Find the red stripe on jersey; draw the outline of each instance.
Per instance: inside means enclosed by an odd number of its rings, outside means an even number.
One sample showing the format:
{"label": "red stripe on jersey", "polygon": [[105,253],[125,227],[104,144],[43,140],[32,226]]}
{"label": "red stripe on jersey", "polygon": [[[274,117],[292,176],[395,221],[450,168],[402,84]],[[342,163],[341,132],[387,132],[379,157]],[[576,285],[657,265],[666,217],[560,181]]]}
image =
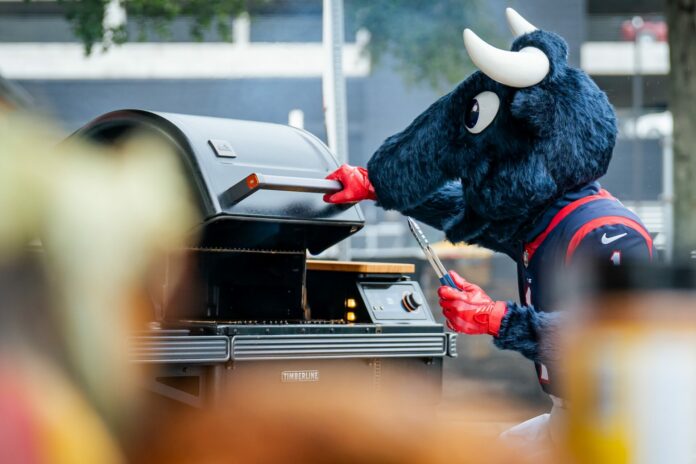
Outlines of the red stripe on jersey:
{"label": "red stripe on jersey", "polygon": [[645,240],[648,248],[650,259],[652,259],[653,246],[651,237],[642,225],[630,218],[619,216],[606,216],[593,219],[585,224],[579,229],[576,232],[569,243],[566,254],[566,264],[569,264],[575,251],[585,237],[590,233],[599,227],[611,225],[624,225],[638,232]]}
{"label": "red stripe on jersey", "polygon": [[524,247],[527,255],[527,260],[530,261],[535,252],[546,238],[560,222],[564,220],[569,215],[578,208],[583,205],[596,200],[605,199],[614,199],[614,197],[607,191],[601,188],[598,194],[587,196],[572,202],[561,209],[552,219],[546,229],[531,242]]}

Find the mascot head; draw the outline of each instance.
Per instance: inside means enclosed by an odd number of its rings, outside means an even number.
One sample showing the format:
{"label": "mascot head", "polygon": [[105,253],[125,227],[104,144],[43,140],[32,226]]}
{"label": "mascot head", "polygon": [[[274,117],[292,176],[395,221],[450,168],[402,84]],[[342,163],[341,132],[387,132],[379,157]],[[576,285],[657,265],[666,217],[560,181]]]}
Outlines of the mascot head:
{"label": "mascot head", "polygon": [[616,118],[606,96],[583,71],[569,66],[567,60],[567,43],[556,34],[537,29],[509,7],[507,18],[515,39],[509,52],[489,45],[468,28],[464,32],[464,41],[467,52],[478,70],[422,113],[403,131],[388,138],[373,156],[367,167],[383,208],[405,211],[418,206],[443,189],[452,189],[452,181],[461,181],[458,218],[450,225],[442,224],[450,239],[474,242],[480,235],[493,234],[498,241],[512,239],[559,197],[601,177],[607,170],[616,137]]}

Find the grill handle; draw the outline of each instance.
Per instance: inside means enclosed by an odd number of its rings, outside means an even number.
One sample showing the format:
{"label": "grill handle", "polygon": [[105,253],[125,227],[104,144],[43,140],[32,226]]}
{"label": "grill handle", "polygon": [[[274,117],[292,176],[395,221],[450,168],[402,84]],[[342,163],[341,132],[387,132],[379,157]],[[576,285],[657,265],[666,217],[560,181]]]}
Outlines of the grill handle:
{"label": "grill handle", "polygon": [[258,190],[269,190],[299,192],[324,193],[333,193],[341,191],[344,188],[340,182],[333,180],[267,175],[256,173],[252,173],[232,186],[220,195],[220,200],[224,207],[233,206]]}

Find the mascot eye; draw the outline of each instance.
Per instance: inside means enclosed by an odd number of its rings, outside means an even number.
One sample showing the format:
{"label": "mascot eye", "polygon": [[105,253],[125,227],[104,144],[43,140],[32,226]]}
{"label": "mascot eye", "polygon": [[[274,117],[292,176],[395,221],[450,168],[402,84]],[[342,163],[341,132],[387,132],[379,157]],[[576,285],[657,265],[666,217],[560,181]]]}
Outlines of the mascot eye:
{"label": "mascot eye", "polygon": [[498,96],[494,92],[486,91],[479,94],[471,100],[468,106],[465,117],[465,124],[468,131],[475,134],[482,132],[487,127],[488,127],[495,117],[498,111],[500,103]]}

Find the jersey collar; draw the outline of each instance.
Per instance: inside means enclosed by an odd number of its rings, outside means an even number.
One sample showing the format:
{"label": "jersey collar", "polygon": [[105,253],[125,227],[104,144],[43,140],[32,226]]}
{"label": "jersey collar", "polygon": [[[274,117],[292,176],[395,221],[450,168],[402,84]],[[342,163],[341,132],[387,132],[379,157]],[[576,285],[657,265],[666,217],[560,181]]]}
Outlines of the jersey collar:
{"label": "jersey collar", "polygon": [[560,210],[569,204],[575,201],[588,196],[598,194],[601,189],[599,182],[594,181],[578,189],[568,192],[558,200],[542,214],[535,222],[525,237],[525,243],[529,243],[546,230],[550,223]]}

